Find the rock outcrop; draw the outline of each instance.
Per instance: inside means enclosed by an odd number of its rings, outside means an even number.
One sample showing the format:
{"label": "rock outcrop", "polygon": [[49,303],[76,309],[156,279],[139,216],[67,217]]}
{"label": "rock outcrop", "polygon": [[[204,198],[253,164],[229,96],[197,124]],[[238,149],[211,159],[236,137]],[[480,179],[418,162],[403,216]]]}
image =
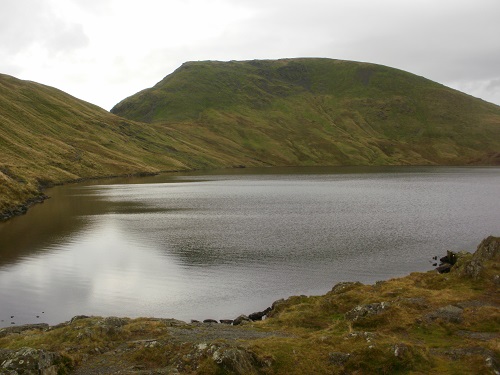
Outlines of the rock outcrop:
{"label": "rock outcrop", "polygon": [[240,315],[240,316],[233,320],[233,325],[237,326],[238,325],[244,324],[248,322],[251,322],[251,320],[248,316],[244,315]]}
{"label": "rock outcrop", "polygon": [[64,371],[68,370],[67,363],[60,354],[38,349],[27,348],[23,348],[18,350],[10,350],[0,349],[0,374],[19,375],[56,375],[62,373],[67,373]]}
{"label": "rock outcrop", "polygon": [[462,275],[469,277],[475,280],[479,279],[484,272],[485,264],[483,264],[487,261],[500,256],[500,238],[498,237],[489,236],[480,243],[475,253],[473,254],[471,259],[467,261],[460,267],[461,269],[460,271]]}
{"label": "rock outcrop", "polygon": [[238,375],[248,375],[257,374],[257,363],[251,354],[245,349],[240,347],[221,344],[211,346],[208,350],[211,354],[213,361],[226,373]]}

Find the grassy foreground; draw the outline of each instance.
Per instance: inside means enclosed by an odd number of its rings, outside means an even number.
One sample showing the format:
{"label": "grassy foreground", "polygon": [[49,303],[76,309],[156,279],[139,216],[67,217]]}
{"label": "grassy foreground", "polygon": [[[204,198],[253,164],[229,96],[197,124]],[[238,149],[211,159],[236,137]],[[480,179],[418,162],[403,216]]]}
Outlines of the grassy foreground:
{"label": "grassy foreground", "polygon": [[222,324],[186,323],[172,319],[76,317],[69,322],[51,328],[43,325],[0,329],[0,373],[51,374],[176,374],[459,374],[497,374],[500,370],[500,237],[487,237],[473,254],[461,252],[450,273],[439,274],[435,271],[424,273],[413,273],[408,276],[367,285],[353,282],[337,284],[324,296],[297,296],[276,302],[265,320],[234,326]]}

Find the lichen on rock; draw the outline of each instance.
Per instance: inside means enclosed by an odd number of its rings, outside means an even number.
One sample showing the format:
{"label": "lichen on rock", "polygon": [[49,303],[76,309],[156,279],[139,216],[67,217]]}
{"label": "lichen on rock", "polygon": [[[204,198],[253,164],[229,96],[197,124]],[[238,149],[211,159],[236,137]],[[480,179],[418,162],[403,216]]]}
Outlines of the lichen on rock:
{"label": "lichen on rock", "polygon": [[60,354],[39,349],[27,348],[28,347],[17,350],[10,350],[0,349],[0,373],[5,374],[10,374],[15,375],[19,374],[28,375],[56,375],[66,369],[66,366]]}

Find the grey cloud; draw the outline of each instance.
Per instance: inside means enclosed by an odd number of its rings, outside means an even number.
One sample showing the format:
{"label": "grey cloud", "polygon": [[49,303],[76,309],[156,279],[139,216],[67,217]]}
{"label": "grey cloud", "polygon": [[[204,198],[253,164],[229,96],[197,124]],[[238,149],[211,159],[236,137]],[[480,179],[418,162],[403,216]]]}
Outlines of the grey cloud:
{"label": "grey cloud", "polygon": [[486,87],[487,90],[500,90],[500,77],[498,78],[493,80],[488,83]]}
{"label": "grey cloud", "polygon": [[107,12],[111,10],[110,8],[112,1],[110,0],[84,0],[86,1],[78,0],[65,0],[71,2],[78,6],[81,9],[88,12],[95,13],[103,13]]}
{"label": "grey cloud", "polygon": [[[125,94],[124,87],[143,88],[156,82],[187,60],[230,60],[296,57],[325,57],[378,63],[409,71],[444,84],[456,83],[455,87],[470,88],[469,93],[500,104],[498,81],[498,68],[500,64],[500,50],[497,39],[500,34],[500,1],[496,0],[334,0],[212,0],[210,5],[214,12],[223,12],[225,7],[236,8],[243,16],[233,23],[230,18],[224,21],[225,30],[211,39],[195,40],[185,39],[181,29],[178,35],[165,35],[157,39],[157,44],[138,61],[132,47],[126,51],[115,51],[110,48],[106,57],[107,61],[116,61],[115,68],[108,73],[109,88],[106,93],[90,89],[87,99],[101,105],[111,96],[121,100]],[[2,0],[2,10],[0,17],[0,72],[10,63],[8,58],[34,45],[41,46],[55,62],[63,61],[59,57],[89,45],[84,27],[90,30],[97,22],[109,22],[113,28],[115,9],[123,0],[63,0],[79,8],[86,19],[95,19],[95,24],[83,25],[58,18],[51,7],[57,1],[41,0]],[[155,12],[160,1],[147,0],[136,4],[139,13]],[[148,21],[138,16],[133,27],[137,27],[137,39],[154,37],[154,35],[142,35],[141,22]],[[81,68],[88,67],[89,71],[81,70],[81,74],[90,78],[93,69],[99,70],[103,67],[82,62]],[[171,17],[175,14],[175,6],[183,0],[168,2],[172,10]],[[195,13],[200,0],[189,0]],[[89,56],[89,60],[97,61],[104,56]],[[186,18],[185,23],[190,28],[197,27]],[[158,24],[158,35],[162,35],[162,25]],[[91,87],[91,78],[86,81]]]}
{"label": "grey cloud", "polygon": [[440,1],[422,0],[406,1],[382,0],[377,2],[358,0],[331,1],[311,0],[307,1],[293,0],[286,1],[240,0],[239,2],[258,10],[253,18],[236,30],[234,37],[240,39],[240,48],[235,47],[235,51],[243,51],[251,43],[260,52],[266,49],[272,53],[289,51],[285,57],[293,57],[307,53],[311,55],[374,62],[410,71],[441,82],[465,79],[490,79],[497,74],[500,63],[500,50],[497,39],[500,34],[500,24],[497,19],[500,12],[500,2],[495,0],[444,0]]}
{"label": "grey cloud", "polygon": [[25,48],[38,38],[38,27],[43,20],[47,5],[43,2],[34,2],[27,0],[4,0],[2,3],[2,11],[0,14],[0,50],[10,53],[15,53]]}
{"label": "grey cloud", "polygon": [[2,11],[0,14],[0,53],[9,56],[15,55],[36,44],[46,47],[49,53],[69,52],[87,45],[88,39],[85,34],[82,25],[68,23],[54,14],[49,1],[12,0],[2,0]]}
{"label": "grey cloud", "polygon": [[500,105],[500,76],[498,76],[493,79],[486,81],[484,89],[478,91],[477,94],[480,97],[484,99]]}
{"label": "grey cloud", "polygon": [[500,35],[500,24],[495,20],[500,11],[500,2],[496,0],[477,0],[473,2],[465,0],[416,0],[412,1],[382,0],[376,2],[363,0],[340,0],[336,1],[314,0],[238,0],[237,4],[250,11],[251,16],[227,30],[225,34],[204,42],[200,45],[192,45],[181,50],[173,50],[167,47],[160,48],[149,68],[162,71],[161,76],[168,74],[167,65],[172,67],[172,56],[177,56],[179,66],[184,60],[276,58],[308,56],[325,57],[372,62],[387,65],[409,71],[442,83],[465,80],[490,80],[496,76],[500,65],[500,48],[496,47],[496,35]]}
{"label": "grey cloud", "polygon": [[44,44],[51,53],[57,53],[70,51],[87,46],[89,43],[89,38],[85,35],[82,24],[65,24],[61,23],[53,26],[47,39]]}
{"label": "grey cloud", "polygon": [[463,79],[458,81],[442,82],[446,85],[449,86],[473,96],[477,97],[498,105],[500,105],[500,77],[498,76],[491,79],[483,80],[479,80]]}

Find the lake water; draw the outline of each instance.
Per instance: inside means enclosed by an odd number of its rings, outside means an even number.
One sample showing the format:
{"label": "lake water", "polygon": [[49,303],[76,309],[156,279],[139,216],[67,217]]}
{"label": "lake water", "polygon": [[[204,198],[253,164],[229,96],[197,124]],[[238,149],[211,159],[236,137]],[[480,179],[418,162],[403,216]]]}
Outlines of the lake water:
{"label": "lake water", "polygon": [[47,192],[53,198],[32,208],[27,215],[0,224],[0,326],[40,322],[59,323],[79,314],[98,315],[171,317],[184,320],[234,318],[240,314],[263,310],[276,299],[299,294],[323,294],[339,281],[360,281],[368,283],[417,271],[432,270],[431,258],[435,255],[442,256],[448,250],[473,250],[486,235],[500,235],[500,168],[419,167],[345,168],[285,168],[245,169],[165,175],[150,178],[113,180],[54,188]]}

